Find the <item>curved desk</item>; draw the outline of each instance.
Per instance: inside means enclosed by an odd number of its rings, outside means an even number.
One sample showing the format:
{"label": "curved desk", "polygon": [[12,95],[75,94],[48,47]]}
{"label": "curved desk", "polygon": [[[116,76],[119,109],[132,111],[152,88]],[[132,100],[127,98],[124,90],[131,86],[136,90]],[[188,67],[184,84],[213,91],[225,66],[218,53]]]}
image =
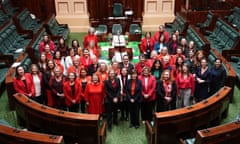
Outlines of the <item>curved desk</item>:
{"label": "curved desk", "polygon": [[63,144],[63,138],[62,136],[58,136],[45,134],[28,131],[21,130],[3,125],[0,124],[0,143],[9,144]]}
{"label": "curved desk", "polygon": [[27,97],[23,95],[19,94],[14,94],[16,101],[16,111],[19,124],[25,126],[30,130],[37,130],[46,133],[61,135],[63,135],[65,141],[69,141],[73,143],[77,142],[82,144],[101,144],[105,143],[106,135],[106,125],[105,121],[100,127],[100,116],[92,114],[83,114],[64,111],[59,110],[45,106],[33,101]]}
{"label": "curved desk", "polygon": [[180,137],[185,138],[194,137],[197,130],[209,127],[210,126],[219,124],[220,119],[227,116],[230,97],[231,88],[226,86],[219,90],[216,94],[205,100],[189,107],[177,109],[175,110],[157,113],[155,115],[155,123],[153,127],[148,123],[146,123],[146,134],[149,144],[157,144],[161,143],[166,144],[171,144],[178,143]]}

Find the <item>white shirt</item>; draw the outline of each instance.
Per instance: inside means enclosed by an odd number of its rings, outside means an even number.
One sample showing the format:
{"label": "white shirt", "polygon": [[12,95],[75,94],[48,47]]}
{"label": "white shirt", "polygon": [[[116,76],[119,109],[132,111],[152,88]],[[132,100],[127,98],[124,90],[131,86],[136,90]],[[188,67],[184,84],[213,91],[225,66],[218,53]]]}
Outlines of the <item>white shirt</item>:
{"label": "white shirt", "polygon": [[39,96],[41,96],[41,83],[38,75],[32,75],[33,77],[33,81],[36,95],[36,97]]}

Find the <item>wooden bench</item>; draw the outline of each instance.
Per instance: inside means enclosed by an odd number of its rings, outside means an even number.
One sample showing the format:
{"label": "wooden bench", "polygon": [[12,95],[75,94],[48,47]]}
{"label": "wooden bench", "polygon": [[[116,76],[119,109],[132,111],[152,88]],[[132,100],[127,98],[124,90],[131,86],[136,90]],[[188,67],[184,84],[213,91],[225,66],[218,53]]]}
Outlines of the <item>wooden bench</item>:
{"label": "wooden bench", "polygon": [[70,32],[69,28],[67,24],[59,24],[56,19],[55,16],[56,15],[50,15],[44,22],[44,26],[46,29],[47,33],[53,36],[63,37],[66,41]]}
{"label": "wooden bench", "polygon": [[201,129],[206,128],[213,125],[218,125],[221,119],[227,116],[230,98],[231,88],[226,86],[221,89],[215,94],[209,98],[203,101],[191,106],[170,111],[155,113],[155,122],[153,128],[147,121],[146,126],[146,133],[147,139],[149,144],[160,144],[158,143],[171,144],[178,143],[179,138],[187,138],[194,137],[197,130]]}
{"label": "wooden bench", "polygon": [[175,32],[174,31],[178,30],[179,31],[181,35],[185,35],[185,33],[188,27],[189,22],[178,13],[177,13],[173,22],[169,23],[165,23],[165,27],[167,31],[171,34]]}
{"label": "wooden bench", "polygon": [[82,144],[104,144],[106,137],[106,121],[100,126],[100,116],[95,114],[83,114],[64,111],[59,110],[45,106],[33,101],[27,97],[23,95],[19,94],[14,94],[16,101],[16,112],[18,121],[20,125],[25,126],[30,130],[34,131],[38,130],[42,132],[51,134],[62,135],[64,136],[64,140],[73,143],[77,142]]}
{"label": "wooden bench", "polygon": [[63,144],[63,136],[59,136],[46,134],[39,133],[28,131],[18,129],[7,126],[0,124],[0,143],[9,144]]}
{"label": "wooden bench", "polygon": [[205,129],[201,130],[198,130],[194,140],[193,141],[188,143],[188,140],[186,140],[180,139],[180,144],[216,144],[233,143],[235,144],[240,143],[240,138],[239,140],[240,134],[240,121],[238,120],[236,121],[218,126]]}

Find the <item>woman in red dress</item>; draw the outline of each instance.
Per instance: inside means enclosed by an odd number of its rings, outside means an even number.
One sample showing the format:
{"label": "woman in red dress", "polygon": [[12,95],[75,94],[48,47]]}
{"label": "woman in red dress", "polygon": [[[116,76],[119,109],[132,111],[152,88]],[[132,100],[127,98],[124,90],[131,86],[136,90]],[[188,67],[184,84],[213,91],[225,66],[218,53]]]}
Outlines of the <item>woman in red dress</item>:
{"label": "woman in red dress", "polygon": [[102,114],[103,102],[103,101],[105,94],[104,90],[104,86],[102,82],[100,82],[100,78],[97,75],[93,74],[92,78],[90,83],[88,83],[85,89],[85,97],[86,103],[88,107],[88,113],[91,114]]}

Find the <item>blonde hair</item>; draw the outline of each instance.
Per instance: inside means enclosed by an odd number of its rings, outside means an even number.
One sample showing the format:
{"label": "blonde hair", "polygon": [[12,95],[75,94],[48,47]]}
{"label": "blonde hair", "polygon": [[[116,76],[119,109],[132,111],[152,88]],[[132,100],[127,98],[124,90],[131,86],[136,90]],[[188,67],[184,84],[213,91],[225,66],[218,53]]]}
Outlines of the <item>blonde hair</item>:
{"label": "blonde hair", "polygon": [[164,80],[163,77],[164,77],[164,73],[168,72],[169,73],[169,77],[168,82],[172,82],[173,81],[171,73],[172,72],[168,69],[167,69],[163,71],[161,75],[161,79],[159,80]]}

